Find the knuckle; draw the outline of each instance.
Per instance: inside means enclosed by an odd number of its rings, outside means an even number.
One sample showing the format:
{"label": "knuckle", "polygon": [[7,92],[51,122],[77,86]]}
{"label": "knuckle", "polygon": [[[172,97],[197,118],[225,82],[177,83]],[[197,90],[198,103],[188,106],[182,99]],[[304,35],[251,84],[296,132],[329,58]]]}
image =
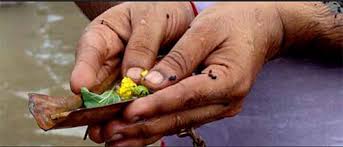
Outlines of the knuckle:
{"label": "knuckle", "polygon": [[[120,39],[124,42],[127,42],[128,39],[131,34],[131,29],[129,11],[121,4],[114,7],[117,7],[115,8],[111,8],[100,15],[96,18],[87,26],[85,30],[86,32],[94,28],[97,28],[108,34],[117,34]],[[115,13],[115,17],[113,16]]]}
{"label": "knuckle", "polygon": [[[196,32],[207,34],[218,34],[219,32],[223,32],[221,31],[223,30],[219,31],[219,27],[220,28],[222,29],[221,25],[224,26],[223,24],[223,20],[225,20],[222,15],[210,15],[212,14],[205,16],[201,18],[201,21],[196,21],[192,24],[192,28],[191,29],[197,30],[201,30]],[[204,22],[210,22],[208,23],[202,23]]]}
{"label": "knuckle", "polygon": [[231,117],[235,116],[241,112],[243,107],[242,108],[243,104],[243,99],[239,100],[238,100],[229,105],[230,106],[226,109],[228,110],[224,112],[224,117]]}
{"label": "knuckle", "polygon": [[172,114],[171,121],[172,123],[170,128],[172,128],[166,132],[168,132],[168,134],[169,134],[173,133],[177,131],[179,130],[177,129],[184,128],[186,123],[182,118],[180,115],[176,114],[174,114],[173,116]]}
{"label": "knuckle", "polygon": [[229,111],[228,111],[223,115],[226,117],[233,117],[240,113],[242,110],[242,108],[235,108],[237,109],[233,109]]}
{"label": "knuckle", "polygon": [[[181,104],[183,107],[183,108],[188,109],[192,108],[206,104],[207,98],[207,97],[209,93],[204,91],[196,87],[191,90],[188,90],[184,92],[182,98],[181,96],[179,100]],[[181,86],[185,89],[188,88],[185,86]],[[179,84],[183,85],[182,83]]]}
{"label": "knuckle", "polygon": [[156,52],[150,47],[146,47],[148,46],[143,44],[145,43],[138,42],[136,43],[132,44],[134,45],[129,45],[127,51],[128,52],[133,53],[138,55],[147,56],[156,56]]}
{"label": "knuckle", "polygon": [[239,82],[238,81],[235,85],[231,94],[233,98],[240,99],[244,98],[249,92],[251,88],[252,82],[249,80],[243,80]]}
{"label": "knuckle", "polygon": [[243,99],[249,92],[252,86],[253,82],[250,75],[245,72],[237,72],[242,70],[234,69],[235,66],[233,66],[229,64],[225,64],[225,66],[220,66],[223,68],[218,68],[217,71],[218,71],[225,76],[225,80],[221,80],[224,81],[220,84],[225,85],[222,90],[220,90],[225,98],[228,98],[229,101],[239,99]]}
{"label": "knuckle", "polygon": [[152,132],[150,130],[150,126],[149,126],[144,123],[140,124],[137,128],[137,135],[140,135],[138,136],[144,138],[142,139],[147,139],[151,137],[152,136]]}
{"label": "knuckle", "polygon": [[94,31],[85,32],[80,39],[77,46],[77,50],[76,55],[80,55],[81,51],[83,52],[94,53],[97,58],[100,59],[104,58],[108,52],[108,50],[105,37],[101,30],[97,29],[92,30]]}

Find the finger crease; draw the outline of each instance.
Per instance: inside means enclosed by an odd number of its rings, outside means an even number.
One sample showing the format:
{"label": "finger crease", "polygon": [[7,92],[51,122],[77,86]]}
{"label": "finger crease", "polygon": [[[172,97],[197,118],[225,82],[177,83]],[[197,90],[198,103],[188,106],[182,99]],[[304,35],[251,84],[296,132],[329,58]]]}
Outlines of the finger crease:
{"label": "finger crease", "polygon": [[191,63],[187,64],[187,61],[184,59],[186,59],[184,55],[179,51],[178,50],[174,50],[174,53],[178,55],[184,64],[182,64],[186,67],[184,67],[185,71],[186,71],[190,70],[187,68],[192,66],[188,65]]}
{"label": "finger crease", "polygon": [[[179,61],[181,60],[185,60],[181,58],[183,58],[183,56],[181,56],[177,53],[175,53],[174,51],[169,54],[171,55],[168,55],[165,61],[167,61],[170,65],[174,65],[171,67],[174,68],[175,71],[177,71],[181,69],[181,75],[184,75],[186,73],[185,68],[185,66],[180,62],[182,62],[186,63],[183,61]],[[170,60],[172,61],[169,61]]]}
{"label": "finger crease", "polygon": [[[131,50],[134,51],[138,52],[140,54],[144,55],[148,54],[150,56],[155,57],[156,56],[156,52],[152,49],[148,47],[144,46],[137,46],[135,47],[131,47]],[[147,51],[149,52],[146,52]]]}

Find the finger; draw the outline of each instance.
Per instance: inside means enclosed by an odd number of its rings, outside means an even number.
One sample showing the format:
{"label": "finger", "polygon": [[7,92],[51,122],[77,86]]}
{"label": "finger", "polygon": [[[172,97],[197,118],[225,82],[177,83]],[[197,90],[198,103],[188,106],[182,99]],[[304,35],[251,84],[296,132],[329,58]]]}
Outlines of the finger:
{"label": "finger", "polygon": [[104,142],[105,141],[101,131],[102,129],[101,125],[92,125],[94,126],[89,126],[89,138],[96,143],[98,143],[99,144]]}
{"label": "finger", "polygon": [[106,146],[110,146],[109,147],[115,146],[122,147],[141,147],[152,144],[153,143],[154,143],[159,140],[162,136],[158,135],[147,139],[137,138],[131,138],[116,142],[114,141],[106,143],[105,147]]}
{"label": "finger", "polygon": [[189,110],[174,113],[155,118],[128,126],[119,130],[117,130],[116,134],[121,134],[126,137],[135,138],[133,137],[149,138],[160,134],[165,135],[169,135],[177,133],[182,129],[197,126],[223,118],[224,113],[228,111],[231,107],[219,104],[215,105],[210,105]]}
{"label": "finger", "polygon": [[158,11],[154,5],[146,5],[144,8],[140,7],[135,10],[131,12],[132,18],[132,28],[133,30],[127,45],[125,51],[122,68],[123,74],[128,76],[137,82],[141,79],[140,73],[146,69],[150,69],[153,65],[155,61],[159,48],[164,36],[163,34],[165,30],[166,26],[167,19],[164,13],[153,13]]}
{"label": "finger", "polygon": [[[85,86],[85,87],[89,88],[96,84],[97,79],[103,80],[106,77],[98,77],[97,75],[103,66],[104,67],[110,69],[116,66],[117,61],[112,60],[112,61],[108,59],[114,58],[123,48],[123,44],[114,32],[109,34],[104,32],[108,32],[108,28],[102,25],[100,26],[93,26],[81,36],[80,40],[77,47],[76,58],[76,62],[73,70],[71,76],[71,88],[73,92],[78,93],[81,87]],[[111,70],[107,70],[108,72]]]}
{"label": "finger", "polygon": [[104,81],[106,77],[111,76],[109,75],[114,73],[116,74],[121,72],[120,67],[121,63],[120,65],[120,58],[116,57],[112,58],[114,59],[109,59],[103,63],[103,65],[99,71],[98,72],[96,76],[97,76],[96,83],[99,84]]}
{"label": "finger", "polygon": [[103,130],[105,130],[101,133],[103,133],[103,135],[105,142],[117,141],[120,140],[124,139],[124,136],[120,134],[115,134],[116,131],[127,126],[128,125],[129,125],[128,123],[122,120],[119,120],[115,119],[117,120],[112,120],[103,126]]}
{"label": "finger", "polygon": [[229,94],[232,90],[234,83],[230,83],[230,74],[225,66],[218,65],[212,65],[205,69],[202,74],[197,75],[189,77],[183,80],[176,84],[163,89],[145,97],[134,101],[125,109],[124,114],[125,118],[129,120],[134,122],[138,120],[145,119],[155,116],[176,111],[193,108],[199,106],[218,103],[229,103],[231,99]]}
{"label": "finger", "polygon": [[97,125],[89,126],[89,136],[91,140],[97,143],[102,143],[106,141],[118,140],[123,139],[123,136],[113,135],[113,133],[114,131],[124,127],[125,126],[128,124],[123,121],[119,120],[113,120],[104,125]]}
{"label": "finger", "polygon": [[[91,130],[93,134],[89,134],[94,138],[101,141],[105,140],[106,143],[111,146],[115,145],[116,147],[119,143],[120,146],[124,145],[124,146],[128,145],[133,146],[140,146],[153,143],[162,137],[161,135],[154,136],[150,138],[126,138],[128,137],[121,135],[123,134],[116,134],[115,132],[130,125],[130,124],[124,121],[120,120],[112,120],[103,127],[101,132],[98,130],[97,129],[99,128],[94,128],[94,130]],[[102,133],[103,134],[98,134],[101,133]],[[100,138],[102,139],[97,139]]]}
{"label": "finger", "polygon": [[122,2],[95,2],[75,1],[75,3],[88,18],[90,20],[92,20],[105,11],[110,8],[121,3]]}
{"label": "finger", "polygon": [[122,4],[114,7],[108,10],[95,19],[85,30],[83,34],[80,38],[76,51],[76,62],[73,70],[71,76],[70,82],[71,88],[74,93],[79,93],[82,86],[89,88],[95,85],[97,81],[100,81],[106,78],[106,77],[101,76],[105,74],[101,73],[98,75],[99,71],[104,73],[104,70],[100,70],[104,67],[106,72],[110,72],[109,68],[110,69],[116,65],[107,61],[113,59],[123,50],[123,44],[122,40],[126,41],[125,40],[130,33],[130,28],[125,25],[128,21],[125,14],[128,13],[124,7],[126,5]]}
{"label": "finger", "polygon": [[194,70],[209,53],[225,39],[225,36],[217,30],[216,31],[215,26],[209,26],[207,22],[201,21],[197,21],[193,23],[190,29],[186,31],[186,32],[173,48],[157,65],[153,67],[149,73],[145,78],[144,85],[146,85],[154,90],[161,89],[167,86],[175,83],[185,77],[190,75]]}

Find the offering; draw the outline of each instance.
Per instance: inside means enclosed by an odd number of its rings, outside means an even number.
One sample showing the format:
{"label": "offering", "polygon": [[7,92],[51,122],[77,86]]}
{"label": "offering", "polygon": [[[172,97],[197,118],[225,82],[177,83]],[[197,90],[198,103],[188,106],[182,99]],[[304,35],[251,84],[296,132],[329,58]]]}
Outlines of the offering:
{"label": "offering", "polygon": [[137,98],[147,96],[149,93],[148,89],[145,86],[141,85],[137,85],[128,77],[124,77],[121,82],[120,86],[116,89],[115,86],[110,90],[105,91],[105,92],[100,95],[95,93],[90,92],[87,88],[83,87],[81,89],[81,94],[83,99],[83,103],[86,108],[100,107],[105,105],[114,104],[122,101],[126,101]]}
{"label": "offering", "polygon": [[[138,86],[134,83],[129,83],[133,80],[124,77],[122,81],[117,80],[120,71],[113,73],[100,84],[93,87],[89,90],[86,88],[82,88],[81,93],[82,94],[69,96],[51,96],[34,93],[29,93],[29,105],[28,103],[29,110],[35,119],[39,127],[45,131],[53,129],[75,127],[96,124],[110,120],[120,116],[121,110],[130,102],[137,98],[148,94],[148,90],[139,85]],[[135,85],[130,88],[130,84]]]}

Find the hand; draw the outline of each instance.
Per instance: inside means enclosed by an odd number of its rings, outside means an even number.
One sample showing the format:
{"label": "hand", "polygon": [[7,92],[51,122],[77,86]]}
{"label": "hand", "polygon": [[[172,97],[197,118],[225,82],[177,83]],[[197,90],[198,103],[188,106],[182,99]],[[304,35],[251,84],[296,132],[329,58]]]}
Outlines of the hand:
{"label": "hand", "polygon": [[89,88],[101,82],[112,72],[119,72],[118,68],[121,60],[121,53],[125,51],[125,56],[123,60],[124,65],[122,72],[126,73],[127,69],[131,67],[137,67],[147,69],[151,68],[155,61],[158,50],[161,46],[167,45],[175,41],[187,30],[188,26],[194,17],[193,11],[189,2],[166,2],[160,3],[156,2],[142,3],[132,3],[126,2],[115,6],[109,9],[97,17],[88,25],[80,39],[76,51],[76,63],[71,75],[70,83],[73,93],[80,93],[80,88],[84,86]]}
{"label": "hand", "polygon": [[[264,63],[267,56],[269,48],[277,48],[281,42],[282,34],[282,24],[276,9],[270,4],[262,4],[248,5],[226,3],[222,4],[218,4],[200,13],[191,24],[191,28],[187,31],[177,43],[168,55],[152,68],[142,83],[147,86],[155,90],[162,89],[155,93],[143,98],[137,100],[130,104],[125,111],[125,118],[137,123],[128,123],[123,120],[114,120],[106,125],[104,128],[98,128],[92,127],[90,133],[93,138],[102,138],[110,145],[138,146],[145,145],[157,140],[162,136],[177,133],[180,129],[200,125],[229,116],[233,116],[241,111],[242,103],[252,84],[255,79],[257,73]],[[205,67],[199,75],[190,76],[195,69],[202,63]],[[274,24],[267,27],[263,27],[267,24]],[[256,17],[255,8],[259,12]],[[174,80],[169,78],[176,76]]]}
{"label": "hand", "polygon": [[[244,3],[220,3],[200,13],[192,23],[191,26],[166,57],[150,70],[150,72],[142,83],[154,89],[162,89],[155,93],[135,101],[126,108],[124,115],[127,120],[113,120],[103,127],[99,126],[92,127],[89,135],[98,140],[106,141],[107,146],[142,146],[152,143],[165,135],[173,134],[184,128],[197,126],[226,117],[235,115],[241,111],[243,99],[247,94],[253,83],[258,72],[266,61],[280,52],[280,50],[294,44],[307,44],[315,39],[325,36],[331,41],[323,44],[343,48],[339,42],[342,38],[336,36],[342,36],[342,31],[335,28],[342,26],[342,19],[340,15],[338,23],[324,23],[328,21],[336,21],[329,17],[319,17],[325,8],[320,3],[254,3],[248,5]],[[198,75],[190,76],[197,66],[202,63],[206,68]],[[330,34],[323,35],[324,30],[331,27],[336,29],[336,35]],[[309,26],[313,28],[306,30],[301,29]],[[320,22],[316,26],[312,26],[313,22]],[[319,39],[318,43],[326,42]],[[143,62],[145,60],[137,60]]]}

